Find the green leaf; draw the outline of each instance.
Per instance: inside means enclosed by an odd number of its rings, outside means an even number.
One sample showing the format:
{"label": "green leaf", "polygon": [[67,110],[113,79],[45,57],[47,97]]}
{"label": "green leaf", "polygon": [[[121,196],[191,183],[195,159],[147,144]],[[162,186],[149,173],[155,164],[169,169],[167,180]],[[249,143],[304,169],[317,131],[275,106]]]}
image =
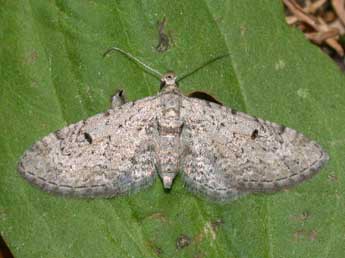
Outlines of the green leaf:
{"label": "green leaf", "polygon": [[[345,148],[345,81],[335,64],[316,47],[310,44],[300,32],[288,27],[285,22],[282,4],[275,0],[207,1],[194,0],[188,1],[9,1],[2,0],[0,12],[0,63],[0,232],[16,257],[323,257],[342,257],[345,252],[344,238],[345,234],[345,179],[343,175]],[[105,110],[109,107],[109,99],[116,88],[125,88],[130,101],[155,94],[159,89],[159,82],[126,58],[116,53],[104,59],[101,54],[111,46],[121,47],[160,71],[173,70],[181,75],[220,54],[229,53],[232,57],[215,62],[182,81],[180,86],[184,93],[203,89],[233,108],[294,128],[320,143],[329,153],[330,161],[317,177],[290,190],[272,194],[250,195],[227,204],[213,203],[188,193],[178,177],[170,193],[165,193],[159,179],[153,187],[130,196],[108,199],[85,200],[53,196],[33,187],[20,177],[16,170],[16,164],[24,150],[34,142],[50,132]],[[164,17],[168,18],[165,30],[171,37],[171,46],[166,52],[158,53],[155,48],[158,42],[158,23]],[[176,248],[176,241],[182,233],[191,239],[190,245],[183,248]]]}

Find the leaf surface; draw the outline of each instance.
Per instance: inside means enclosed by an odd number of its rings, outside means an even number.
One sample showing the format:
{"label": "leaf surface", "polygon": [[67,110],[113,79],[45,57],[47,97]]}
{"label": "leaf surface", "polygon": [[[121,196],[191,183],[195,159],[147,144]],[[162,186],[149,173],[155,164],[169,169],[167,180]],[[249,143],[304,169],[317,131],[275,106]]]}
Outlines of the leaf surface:
{"label": "leaf surface", "polygon": [[[335,64],[316,47],[310,44],[300,32],[290,28],[285,24],[282,3],[273,0],[209,1],[29,1],[1,1],[0,18],[0,63],[0,232],[16,257],[314,257],[341,257],[345,252],[343,241],[345,233],[345,179],[343,175],[345,148],[344,128],[345,106],[345,81]],[[163,192],[162,183],[158,179],[153,187],[130,196],[108,199],[83,200],[52,196],[33,187],[20,177],[16,170],[17,161],[27,147],[50,132],[105,110],[110,106],[110,97],[117,88],[124,88],[130,100],[156,94],[160,83],[126,58],[116,53],[103,59],[102,53],[111,46],[121,47],[160,71],[174,70],[178,75],[185,74],[214,57],[226,53],[231,56],[203,68],[181,82],[180,87],[186,93],[196,90],[206,91],[233,108],[294,128],[320,143],[329,153],[331,160],[321,173],[309,181],[289,190],[273,194],[250,195],[227,204],[217,204],[194,196],[186,191],[179,177],[170,193]],[[170,36],[170,48],[164,53],[157,52],[158,24],[164,17],[168,20],[164,31]],[[186,248],[176,248],[176,241],[183,233],[192,241]]]}

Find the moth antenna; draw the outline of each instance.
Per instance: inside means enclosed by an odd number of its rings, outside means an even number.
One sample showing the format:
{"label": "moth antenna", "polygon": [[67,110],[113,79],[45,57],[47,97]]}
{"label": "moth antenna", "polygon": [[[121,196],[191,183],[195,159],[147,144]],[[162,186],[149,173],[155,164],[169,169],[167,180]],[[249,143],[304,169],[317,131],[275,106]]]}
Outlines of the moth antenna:
{"label": "moth antenna", "polygon": [[177,79],[176,82],[178,82],[182,80],[196,72],[208,65],[220,59],[230,56],[230,55],[228,52],[227,54],[223,54],[212,59],[204,63],[200,66],[191,71]]}
{"label": "moth antenna", "polygon": [[124,55],[131,60],[142,66],[149,71],[149,73],[160,80],[162,76],[162,74],[158,71],[154,69],[147,65],[143,62],[128,52],[125,51],[117,47],[112,47],[105,51],[105,52],[103,55],[103,57],[106,57],[110,52],[115,51],[119,52]]}

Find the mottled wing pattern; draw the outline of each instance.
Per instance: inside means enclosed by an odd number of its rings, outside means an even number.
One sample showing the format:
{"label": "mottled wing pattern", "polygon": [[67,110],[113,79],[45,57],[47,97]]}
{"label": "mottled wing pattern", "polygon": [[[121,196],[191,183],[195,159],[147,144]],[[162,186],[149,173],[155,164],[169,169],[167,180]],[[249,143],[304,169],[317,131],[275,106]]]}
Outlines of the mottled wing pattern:
{"label": "mottled wing pattern", "polygon": [[295,130],[267,121],[262,120],[217,104],[198,99],[183,97],[181,115],[184,125],[181,137],[184,148],[183,158],[181,166],[184,181],[190,190],[217,200],[234,198],[239,195],[250,192],[273,191],[293,185],[313,175],[329,157],[316,142],[310,140]]}
{"label": "mottled wing pattern", "polygon": [[28,150],[24,154],[18,165],[18,169],[25,178],[46,191],[65,195],[91,197],[96,196],[108,197],[138,190],[153,183],[155,175],[155,157],[152,143],[153,125],[156,119],[156,112],[159,107],[159,102],[156,97],[149,97],[135,102],[130,102],[120,106],[71,125],[48,135],[36,143]]}

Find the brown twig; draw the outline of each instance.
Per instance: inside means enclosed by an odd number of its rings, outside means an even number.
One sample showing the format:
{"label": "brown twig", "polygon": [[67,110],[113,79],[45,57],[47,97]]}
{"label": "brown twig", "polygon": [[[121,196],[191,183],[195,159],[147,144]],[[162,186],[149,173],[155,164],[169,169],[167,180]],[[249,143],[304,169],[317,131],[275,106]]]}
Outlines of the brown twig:
{"label": "brown twig", "polygon": [[[304,26],[301,27],[306,37],[318,45],[325,44],[332,48],[336,51],[339,56],[344,56],[344,49],[338,41],[340,34],[340,30],[337,28],[332,26],[324,21],[324,19],[320,16],[315,16],[314,13],[323,6],[326,2],[326,0],[319,0],[314,2],[306,1],[306,6],[303,8],[297,4],[295,0],[283,0],[285,5],[291,13],[292,15],[287,17],[287,22],[290,24],[295,24],[300,23],[301,25],[305,24],[311,29],[307,30]],[[344,6],[344,0],[333,0],[333,2],[337,2],[332,6],[336,5],[338,9],[337,13],[345,13]],[[345,19],[345,15],[341,18]]]}
{"label": "brown twig", "polygon": [[345,0],[332,0],[332,5],[337,15],[341,21],[344,26],[345,24]]}
{"label": "brown twig", "polygon": [[328,1],[326,0],[318,0],[314,2],[311,2],[310,0],[306,2],[308,3],[307,4],[305,9],[303,10],[307,13],[311,13],[314,14],[319,9]]}

